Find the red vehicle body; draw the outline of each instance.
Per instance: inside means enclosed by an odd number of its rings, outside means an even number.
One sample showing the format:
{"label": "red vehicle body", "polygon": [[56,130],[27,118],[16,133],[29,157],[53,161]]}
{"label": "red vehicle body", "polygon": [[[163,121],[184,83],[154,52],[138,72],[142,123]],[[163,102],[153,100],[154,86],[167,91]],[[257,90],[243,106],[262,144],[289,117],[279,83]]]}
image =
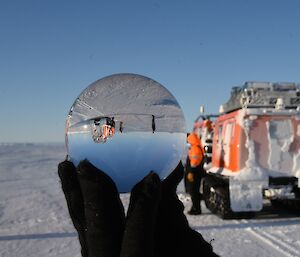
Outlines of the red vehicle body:
{"label": "red vehicle body", "polygon": [[300,208],[300,191],[299,187],[300,169],[300,100],[299,85],[292,83],[258,83],[248,82],[243,87],[235,88],[230,100],[221,107],[222,111],[214,122],[210,132],[204,125],[210,115],[204,116],[204,121],[195,123],[207,154],[207,161],[206,165],[207,175],[203,182],[202,191],[207,208],[225,218],[234,217],[241,214],[252,214],[263,209],[263,199],[271,200],[272,205]]}

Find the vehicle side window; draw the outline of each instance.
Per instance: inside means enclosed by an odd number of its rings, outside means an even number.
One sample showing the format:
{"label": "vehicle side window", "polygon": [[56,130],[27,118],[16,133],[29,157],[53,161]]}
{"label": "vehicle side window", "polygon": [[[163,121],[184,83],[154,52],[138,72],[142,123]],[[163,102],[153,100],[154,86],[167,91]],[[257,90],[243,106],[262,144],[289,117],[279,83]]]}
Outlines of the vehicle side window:
{"label": "vehicle side window", "polygon": [[271,139],[282,140],[287,140],[292,137],[293,131],[292,122],[289,120],[279,120],[275,121],[275,120],[272,121],[273,120],[269,121],[269,132]]}
{"label": "vehicle side window", "polygon": [[231,138],[233,138],[235,133],[235,122],[232,122],[231,125],[232,125],[231,132]]}
{"label": "vehicle side window", "polygon": [[232,133],[232,129],[233,125],[232,127],[233,124],[231,123],[227,123],[226,126],[225,133],[224,142],[225,144],[229,144],[231,140]]}
{"label": "vehicle side window", "polygon": [[220,125],[218,129],[218,135],[217,142],[220,143],[221,143],[222,139],[222,137],[223,125]]}

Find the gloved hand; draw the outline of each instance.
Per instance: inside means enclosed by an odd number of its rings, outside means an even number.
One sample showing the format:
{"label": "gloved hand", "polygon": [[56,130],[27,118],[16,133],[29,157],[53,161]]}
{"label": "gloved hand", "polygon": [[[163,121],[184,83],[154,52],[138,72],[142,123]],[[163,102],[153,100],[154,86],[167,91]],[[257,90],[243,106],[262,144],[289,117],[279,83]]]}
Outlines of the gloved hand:
{"label": "gloved hand", "polygon": [[187,178],[189,182],[194,182],[194,174],[190,172],[187,174]]}
{"label": "gloved hand", "polygon": [[199,233],[191,229],[183,212],[184,208],[176,193],[177,186],[183,176],[183,167],[181,163],[162,183],[156,173],[150,172],[142,181],[135,185],[131,192],[130,201],[126,218],[124,209],[115,184],[110,177],[87,161],[83,160],[76,169],[72,162],[66,160],[58,165],[58,172],[72,221],[78,233],[81,249],[82,257],[180,257],[202,257],[218,256],[213,252],[211,245],[205,241]]}

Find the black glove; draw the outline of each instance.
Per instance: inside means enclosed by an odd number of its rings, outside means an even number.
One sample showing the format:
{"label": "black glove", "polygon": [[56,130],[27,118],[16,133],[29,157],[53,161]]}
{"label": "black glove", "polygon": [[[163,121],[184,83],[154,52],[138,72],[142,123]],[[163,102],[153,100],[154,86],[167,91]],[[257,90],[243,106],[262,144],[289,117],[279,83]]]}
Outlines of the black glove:
{"label": "black glove", "polygon": [[80,163],[76,169],[72,162],[66,161],[59,164],[58,171],[72,221],[78,233],[81,249],[82,257],[183,257],[217,256],[213,251],[211,245],[205,241],[199,233],[191,229],[183,212],[184,208],[176,193],[176,189],[183,176],[183,167],[181,163],[162,183],[156,173],[151,172],[132,189],[126,218],[121,200],[115,184],[110,177],[85,160]]}

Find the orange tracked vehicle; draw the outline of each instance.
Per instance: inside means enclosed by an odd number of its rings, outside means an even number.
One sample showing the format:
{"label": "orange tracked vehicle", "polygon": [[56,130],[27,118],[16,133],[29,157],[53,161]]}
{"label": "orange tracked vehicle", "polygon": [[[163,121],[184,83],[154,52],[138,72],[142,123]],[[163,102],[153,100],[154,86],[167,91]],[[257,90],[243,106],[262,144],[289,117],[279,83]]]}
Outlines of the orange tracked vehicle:
{"label": "orange tracked vehicle", "polygon": [[[220,115],[200,115],[195,123],[195,129],[201,138],[206,154],[206,163],[207,175],[203,181],[201,189],[205,203],[208,209],[224,218],[230,218],[239,216],[252,215],[263,208],[264,199],[270,200],[272,205],[291,208],[300,209],[300,111],[300,88],[298,84],[292,83],[247,82],[241,87],[234,87],[228,102],[220,107]],[[216,119],[211,122],[211,118]]]}

